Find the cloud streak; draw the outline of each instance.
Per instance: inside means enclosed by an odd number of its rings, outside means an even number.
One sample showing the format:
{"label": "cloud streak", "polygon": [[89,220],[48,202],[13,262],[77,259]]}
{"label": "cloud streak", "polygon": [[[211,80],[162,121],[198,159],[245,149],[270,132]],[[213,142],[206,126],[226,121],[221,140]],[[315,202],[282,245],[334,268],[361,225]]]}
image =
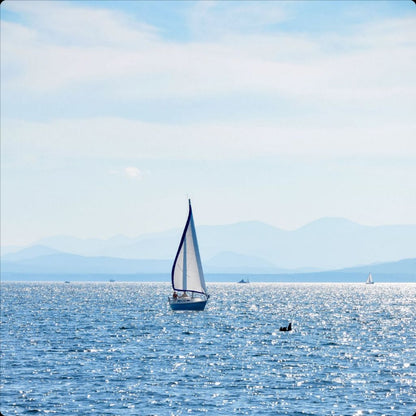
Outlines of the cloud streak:
{"label": "cloud streak", "polygon": [[[270,110],[268,118],[250,118],[249,110],[233,121],[225,119],[214,124],[203,116],[212,110],[200,111],[200,122],[188,120],[186,125],[144,122],[138,112],[135,120],[111,116],[74,117],[70,115],[42,122],[7,119],[7,105],[3,133],[6,153],[19,155],[19,147],[34,153],[63,154],[73,156],[129,159],[132,155],[144,159],[242,159],[252,157],[291,155],[328,156],[387,155],[406,156],[416,154],[412,138],[416,131],[416,123],[409,118],[416,94],[416,18],[391,19],[358,26],[354,35],[285,33],[282,29],[271,32],[246,33],[254,9],[257,25],[264,26],[286,19],[281,7],[271,9],[240,3],[222,14],[221,23],[204,33],[201,39],[188,42],[169,41],[162,38],[157,28],[131,19],[123,13],[59,2],[8,2],[7,7],[24,17],[27,24],[2,22],[2,55],[3,99],[25,96],[40,104],[45,94],[60,101],[77,87],[81,92],[86,85],[91,97],[96,91],[102,105],[118,102],[127,107],[148,101],[164,103],[169,99],[182,100],[187,103],[211,101],[210,108],[219,107],[226,96],[231,109],[244,97],[247,102],[266,100],[278,108],[288,101],[295,103],[291,116],[286,119]],[[198,3],[189,14],[190,27],[202,26],[209,28],[224,6],[216,7],[215,3]],[[234,25],[224,23],[231,17],[231,9],[238,17]],[[75,94],[74,102],[85,98]],[[309,110],[309,115],[301,112],[302,107]]]}
{"label": "cloud streak", "polygon": [[128,177],[133,178],[139,180],[141,180],[143,176],[143,174],[141,170],[135,167],[126,167],[124,170],[124,172]]}
{"label": "cloud streak", "polygon": [[111,169],[109,172],[110,175],[114,175],[121,176],[137,180],[142,180],[144,176],[145,172],[138,168],[133,166],[129,166],[121,169]]}
{"label": "cloud streak", "polygon": [[[241,160],[257,157],[290,156],[307,156],[316,158],[329,157],[367,156],[380,157],[416,157],[416,148],[411,121],[407,124],[386,123],[377,126],[377,130],[371,126],[354,126],[344,127],[325,125],[311,126],[281,126],[253,123],[224,124],[163,125],[116,118],[57,120],[47,123],[19,122],[9,122],[4,126],[3,143],[4,157],[13,160],[19,160],[22,148],[32,155],[42,155],[47,154],[52,157],[63,157],[131,160],[132,157],[139,159],[170,160]],[[125,173],[131,176],[141,177],[136,168],[126,168]]]}
{"label": "cloud streak", "polygon": [[[10,67],[17,68],[14,76],[6,72],[6,87],[36,92],[47,91],[60,93],[70,86],[94,83],[98,88],[103,84],[114,83],[115,87],[109,90],[108,100],[115,96],[131,99],[178,97],[188,98],[217,96],[231,94],[265,94],[301,99],[310,98],[336,101],[367,100],[400,97],[407,100],[416,93],[415,83],[412,76],[416,71],[416,18],[395,19],[359,26],[354,36],[327,34],[307,35],[280,31],[260,34],[243,34],[238,28],[246,27],[246,23],[234,26],[234,31],[216,35],[215,27],[201,41],[181,42],[166,41],[158,33],[157,28],[138,22],[132,22],[124,14],[58,3],[43,3],[42,7],[25,2],[23,6],[12,2],[8,5],[32,22],[26,27],[17,23],[3,22],[2,47],[4,59]],[[243,22],[251,9],[246,5],[238,15]],[[213,7],[208,4],[198,5],[195,9]],[[282,18],[277,13],[271,21]],[[209,22],[211,15],[202,13]]]}

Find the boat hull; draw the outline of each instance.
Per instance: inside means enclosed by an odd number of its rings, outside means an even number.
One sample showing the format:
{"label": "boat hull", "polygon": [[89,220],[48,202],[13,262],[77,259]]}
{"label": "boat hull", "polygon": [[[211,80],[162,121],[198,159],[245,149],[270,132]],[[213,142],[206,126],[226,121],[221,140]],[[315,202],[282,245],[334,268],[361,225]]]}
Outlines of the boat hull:
{"label": "boat hull", "polygon": [[206,306],[207,300],[199,299],[193,299],[184,301],[182,300],[175,300],[169,299],[169,303],[172,310],[177,311],[200,311],[204,310],[205,306]]}

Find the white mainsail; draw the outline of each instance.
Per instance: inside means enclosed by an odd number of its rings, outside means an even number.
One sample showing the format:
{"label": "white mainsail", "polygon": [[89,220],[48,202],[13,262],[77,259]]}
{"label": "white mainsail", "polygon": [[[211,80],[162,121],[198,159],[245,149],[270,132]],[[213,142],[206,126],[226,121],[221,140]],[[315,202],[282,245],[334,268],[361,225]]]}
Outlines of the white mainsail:
{"label": "white mainsail", "polygon": [[189,213],[172,269],[172,288],[176,291],[185,291],[205,294],[207,293],[199,251],[197,239],[190,200],[189,201]]}
{"label": "white mainsail", "polygon": [[368,284],[372,284],[374,283],[373,280],[371,273],[372,272],[370,272],[367,279],[366,283]]}

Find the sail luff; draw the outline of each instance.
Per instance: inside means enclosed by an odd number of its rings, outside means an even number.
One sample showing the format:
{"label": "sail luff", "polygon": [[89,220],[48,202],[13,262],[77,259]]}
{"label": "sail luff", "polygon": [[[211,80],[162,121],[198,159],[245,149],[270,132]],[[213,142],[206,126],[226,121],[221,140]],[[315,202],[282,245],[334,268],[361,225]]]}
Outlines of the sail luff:
{"label": "sail luff", "polygon": [[186,239],[185,237],[183,244],[183,260],[182,279],[182,289],[185,290],[187,289],[187,246]]}
{"label": "sail luff", "polygon": [[172,288],[175,290],[180,290],[179,288],[175,288],[174,278],[175,276],[175,270],[179,256],[180,256],[181,252],[186,236],[186,234],[191,217],[192,212],[189,204],[189,211],[187,221],[184,228],[179,245],[175,258],[172,268],[171,274],[171,278]]}

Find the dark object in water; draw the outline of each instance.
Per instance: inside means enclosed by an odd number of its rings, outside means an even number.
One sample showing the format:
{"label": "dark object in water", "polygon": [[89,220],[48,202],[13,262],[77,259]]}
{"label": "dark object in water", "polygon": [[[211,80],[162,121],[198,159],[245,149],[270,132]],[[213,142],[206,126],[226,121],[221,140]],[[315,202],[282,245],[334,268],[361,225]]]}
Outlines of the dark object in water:
{"label": "dark object in water", "polygon": [[292,329],[292,325],[290,322],[289,325],[286,327],[280,327],[279,331],[291,331]]}

